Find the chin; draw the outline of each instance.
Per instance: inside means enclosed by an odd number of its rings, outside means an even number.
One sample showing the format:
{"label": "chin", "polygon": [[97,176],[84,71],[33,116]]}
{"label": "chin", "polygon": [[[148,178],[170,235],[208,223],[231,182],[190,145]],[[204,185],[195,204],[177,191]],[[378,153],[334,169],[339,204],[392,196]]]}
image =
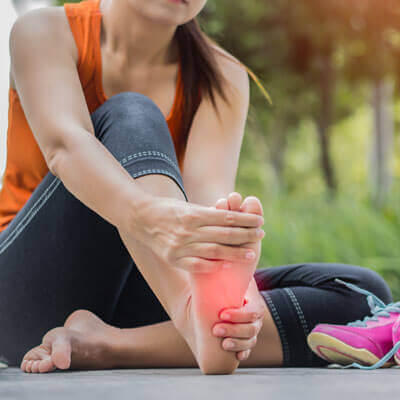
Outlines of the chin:
{"label": "chin", "polygon": [[177,4],[168,0],[130,0],[131,4],[137,11],[145,17],[153,21],[161,24],[178,26],[186,23],[198,15],[198,14],[207,2],[203,0],[187,0],[190,2],[186,4]]}

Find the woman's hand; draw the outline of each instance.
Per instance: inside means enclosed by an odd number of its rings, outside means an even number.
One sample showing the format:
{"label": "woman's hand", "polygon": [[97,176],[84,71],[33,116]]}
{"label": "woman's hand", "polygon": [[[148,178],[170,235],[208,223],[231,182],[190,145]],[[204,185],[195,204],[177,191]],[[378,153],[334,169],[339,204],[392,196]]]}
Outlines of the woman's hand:
{"label": "woman's hand", "polygon": [[265,233],[260,227],[265,223],[261,215],[218,209],[190,203],[177,199],[151,196],[128,222],[128,233],[145,246],[151,247],[152,252],[165,261],[171,266],[192,272],[208,273],[213,272],[222,267],[224,262],[242,262],[245,266],[247,262],[254,262],[255,254],[253,250],[246,248],[246,244],[250,244],[261,240]]}
{"label": "woman's hand", "polygon": [[246,302],[243,307],[235,309],[225,309],[220,312],[220,318],[222,322],[216,323],[213,327],[213,334],[218,337],[224,338],[222,341],[222,348],[228,351],[236,352],[236,356],[239,361],[243,361],[249,357],[252,349],[257,343],[257,337],[263,325],[263,320],[267,312],[267,308],[266,304],[258,290],[255,280],[253,279],[246,294]]}

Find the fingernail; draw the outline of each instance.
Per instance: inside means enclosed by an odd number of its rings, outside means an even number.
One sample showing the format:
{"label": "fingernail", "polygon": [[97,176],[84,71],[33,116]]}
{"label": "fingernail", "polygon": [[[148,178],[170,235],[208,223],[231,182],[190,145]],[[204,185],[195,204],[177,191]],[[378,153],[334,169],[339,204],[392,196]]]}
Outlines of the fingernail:
{"label": "fingernail", "polygon": [[224,312],[223,314],[222,312],[221,318],[227,320],[231,318],[229,317],[231,317],[229,313]]}
{"label": "fingernail", "polygon": [[225,342],[225,348],[229,348],[229,349],[234,347],[234,343],[230,341],[226,341],[228,342]]}
{"label": "fingernail", "polygon": [[219,335],[224,335],[226,332],[227,331],[223,328],[216,328],[215,331],[216,334]]}
{"label": "fingernail", "polygon": [[265,231],[261,229],[258,229],[257,235],[259,238],[263,238],[265,235]]}
{"label": "fingernail", "polygon": [[253,251],[247,251],[245,257],[248,259],[254,259],[255,257],[255,252]]}

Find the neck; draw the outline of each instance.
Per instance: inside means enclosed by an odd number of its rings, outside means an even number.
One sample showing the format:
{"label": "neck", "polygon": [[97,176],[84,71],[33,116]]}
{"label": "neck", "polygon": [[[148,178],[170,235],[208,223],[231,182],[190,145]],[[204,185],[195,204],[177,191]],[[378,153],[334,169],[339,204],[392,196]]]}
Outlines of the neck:
{"label": "neck", "polygon": [[175,42],[173,39],[177,26],[166,24],[149,18],[135,10],[128,0],[100,0],[100,9],[103,15],[102,22],[102,40],[105,44],[108,51],[120,54],[129,66],[148,66],[165,65],[177,62],[178,56],[178,50]]}

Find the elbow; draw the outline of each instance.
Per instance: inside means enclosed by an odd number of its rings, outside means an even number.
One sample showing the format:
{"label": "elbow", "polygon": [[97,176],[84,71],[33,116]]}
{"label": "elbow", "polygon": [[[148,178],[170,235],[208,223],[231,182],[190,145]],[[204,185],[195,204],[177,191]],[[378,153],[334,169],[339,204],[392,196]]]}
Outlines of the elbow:
{"label": "elbow", "polygon": [[54,175],[59,178],[60,176],[60,167],[61,159],[63,159],[63,153],[65,152],[60,149],[58,149],[47,153],[46,158],[45,156],[46,162],[50,172]]}

